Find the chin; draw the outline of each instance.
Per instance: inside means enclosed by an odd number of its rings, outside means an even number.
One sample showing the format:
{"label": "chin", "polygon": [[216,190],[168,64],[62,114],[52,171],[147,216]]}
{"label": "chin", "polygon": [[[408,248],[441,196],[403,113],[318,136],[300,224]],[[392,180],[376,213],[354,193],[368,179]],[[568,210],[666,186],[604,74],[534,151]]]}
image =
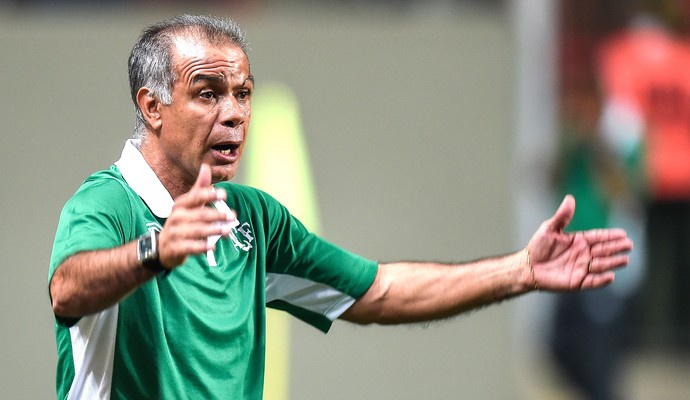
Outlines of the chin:
{"label": "chin", "polygon": [[219,167],[212,167],[211,170],[212,178],[212,182],[215,183],[226,181],[229,181],[234,178],[236,170],[235,168]]}

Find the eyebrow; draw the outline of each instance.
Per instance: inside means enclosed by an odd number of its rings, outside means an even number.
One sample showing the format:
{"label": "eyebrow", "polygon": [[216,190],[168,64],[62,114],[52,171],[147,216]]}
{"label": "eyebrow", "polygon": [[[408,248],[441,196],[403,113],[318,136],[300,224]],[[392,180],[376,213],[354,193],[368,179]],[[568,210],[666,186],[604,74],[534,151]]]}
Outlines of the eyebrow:
{"label": "eyebrow", "polygon": [[[192,80],[192,84],[195,84],[201,81],[210,81],[220,83],[227,81],[224,75],[199,74],[195,76]],[[243,87],[246,86],[248,81],[254,82],[254,77],[250,74],[243,82],[241,86]]]}
{"label": "eyebrow", "polygon": [[199,75],[194,76],[192,80],[192,84],[194,84],[201,81],[211,81],[218,82],[220,83],[225,81],[226,80],[224,76],[222,75],[199,74]]}

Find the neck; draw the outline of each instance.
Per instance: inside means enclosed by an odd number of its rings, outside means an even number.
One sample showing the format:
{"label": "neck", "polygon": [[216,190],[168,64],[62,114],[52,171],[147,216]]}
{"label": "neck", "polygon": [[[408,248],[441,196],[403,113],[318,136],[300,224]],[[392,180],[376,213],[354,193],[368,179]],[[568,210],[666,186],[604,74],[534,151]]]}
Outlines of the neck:
{"label": "neck", "polygon": [[192,188],[196,177],[186,173],[170,161],[160,149],[156,142],[157,138],[153,134],[149,134],[142,139],[140,151],[145,160],[159,179],[171,196],[174,199],[187,192]]}

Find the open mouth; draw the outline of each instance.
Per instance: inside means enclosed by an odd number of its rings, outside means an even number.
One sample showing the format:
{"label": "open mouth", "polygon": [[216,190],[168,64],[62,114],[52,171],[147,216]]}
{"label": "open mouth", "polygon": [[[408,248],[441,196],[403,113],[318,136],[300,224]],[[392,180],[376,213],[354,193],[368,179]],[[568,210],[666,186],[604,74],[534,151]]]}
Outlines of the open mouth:
{"label": "open mouth", "polygon": [[226,143],[228,144],[220,144],[212,147],[212,149],[219,152],[224,155],[229,155],[236,154],[237,150],[239,149],[240,145],[238,144]]}

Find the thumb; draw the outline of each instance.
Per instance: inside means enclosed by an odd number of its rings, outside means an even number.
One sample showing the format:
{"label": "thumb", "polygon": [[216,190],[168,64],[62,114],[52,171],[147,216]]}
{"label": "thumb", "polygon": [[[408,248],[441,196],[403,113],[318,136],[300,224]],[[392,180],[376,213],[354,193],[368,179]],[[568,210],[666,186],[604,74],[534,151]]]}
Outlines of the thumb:
{"label": "thumb", "polygon": [[194,184],[194,188],[199,188],[206,187],[211,185],[212,179],[210,168],[208,164],[203,163],[200,168],[198,175]]}
{"label": "thumb", "polygon": [[573,217],[575,210],[575,198],[571,195],[566,195],[560,205],[551,219],[550,226],[552,230],[560,232],[569,224]]}

